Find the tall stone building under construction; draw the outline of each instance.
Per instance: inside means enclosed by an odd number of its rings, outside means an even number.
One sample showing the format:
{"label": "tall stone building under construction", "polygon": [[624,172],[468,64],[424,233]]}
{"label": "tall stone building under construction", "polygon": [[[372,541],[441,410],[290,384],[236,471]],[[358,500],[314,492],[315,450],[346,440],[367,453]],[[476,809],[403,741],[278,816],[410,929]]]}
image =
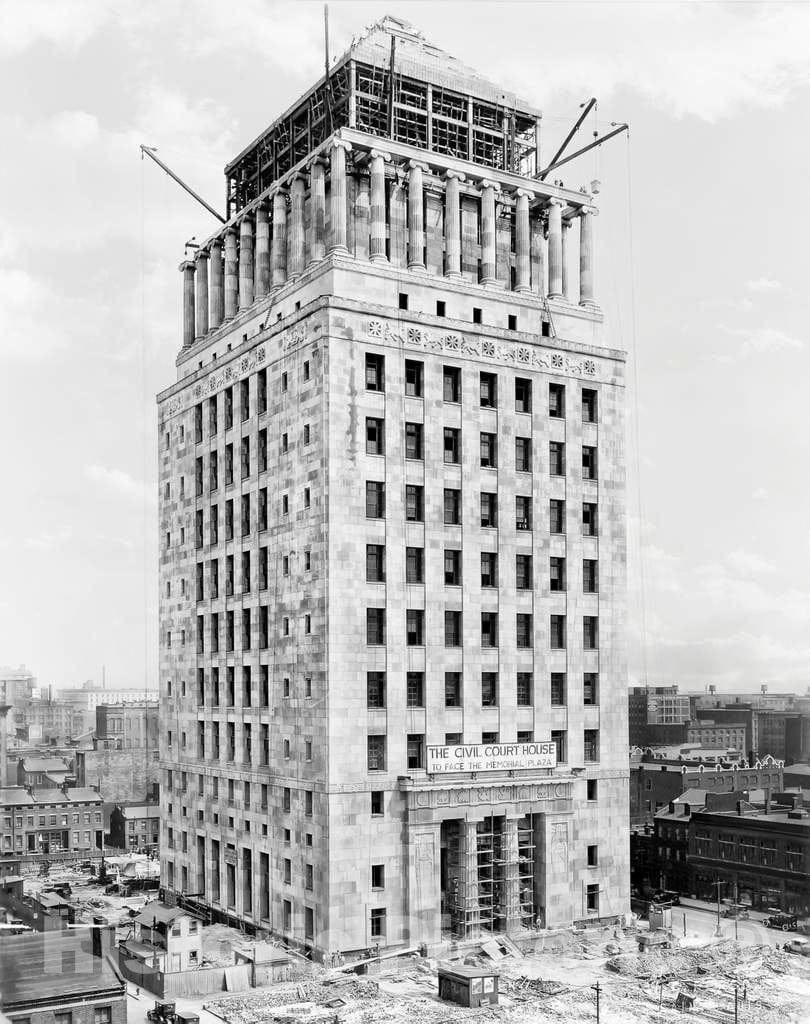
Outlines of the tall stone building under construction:
{"label": "tall stone building under construction", "polygon": [[160,394],[162,878],[165,886],[214,914],[322,953],[404,945],[613,917],[628,910],[628,789],[625,643],[624,355],[605,346],[593,272],[595,206],[592,194],[541,178],[540,113],[389,18],[367,31],[317,84],[226,167],[228,223],[182,264],[184,333],[175,383]]}

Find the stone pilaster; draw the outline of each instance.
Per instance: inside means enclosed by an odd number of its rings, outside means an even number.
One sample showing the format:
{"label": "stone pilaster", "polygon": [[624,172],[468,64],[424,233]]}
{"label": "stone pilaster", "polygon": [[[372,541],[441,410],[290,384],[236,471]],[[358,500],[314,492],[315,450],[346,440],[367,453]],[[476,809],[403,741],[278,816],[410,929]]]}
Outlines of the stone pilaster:
{"label": "stone pilaster", "polygon": [[275,192],[273,199],[272,228],[271,267],[271,283],[273,288],[283,285],[287,278],[287,205],[286,194],[280,190]]}
{"label": "stone pilaster", "polygon": [[262,200],[256,210],[256,236],[255,259],[255,297],[260,298],[267,294],[270,288],[270,234],[268,210],[266,203]]}
{"label": "stone pilaster", "polygon": [[304,208],[306,184],[301,175],[296,175],[290,186],[289,256],[288,275],[290,279],[295,279],[303,272],[305,265],[305,247]]}
{"label": "stone pilaster", "polygon": [[195,337],[195,263],[190,260],[185,260],[178,266],[183,275],[183,347],[186,348],[192,345]]}
{"label": "stone pilaster", "polygon": [[351,144],[340,139],[333,139],[330,148],[330,209],[331,229],[330,252],[348,253],[347,237],[346,163],[346,155],[351,149]]}
{"label": "stone pilaster", "polygon": [[440,822],[409,825],[407,838],[409,923],[410,933],[408,941],[412,943],[418,941],[430,944],[441,940],[441,908],[440,875],[441,847]]}
{"label": "stone pilaster", "polygon": [[445,277],[457,279],[461,277],[461,226],[460,203],[460,181],[464,180],[464,174],[451,170],[447,170],[445,176],[446,180],[445,201]]}
{"label": "stone pilaster", "polygon": [[513,933],[522,927],[520,896],[518,825],[518,819],[507,816],[504,821],[502,840],[502,855],[504,875],[503,896],[503,905],[502,909],[505,916],[505,928],[508,933]]}
{"label": "stone pilaster", "polygon": [[561,249],[562,261],[562,289],[563,295],[566,301],[571,301],[571,279],[570,270],[571,244],[570,240],[571,230],[573,222],[571,218],[562,221],[562,245]]}
{"label": "stone pilaster", "polygon": [[372,148],[370,164],[370,261],[375,262],[387,262],[386,243],[386,226],[385,163],[391,159],[389,154]]}
{"label": "stone pilaster", "polygon": [[[460,873],[458,898],[462,923],[466,923],[468,927],[466,937],[473,938],[480,933],[480,912],[478,908],[479,886],[478,859],[478,843],[477,822],[465,820],[460,823]],[[471,914],[464,915],[464,910],[473,910]]]}
{"label": "stone pilaster", "polygon": [[497,184],[484,178],[481,183],[482,192],[481,209],[481,283],[485,285],[494,285],[497,279],[496,266],[496,193],[498,189]]}
{"label": "stone pilaster", "polygon": [[579,304],[584,307],[597,308],[594,296],[594,260],[593,219],[596,214],[596,210],[583,207],[580,211],[580,291]]}
{"label": "stone pilaster", "polygon": [[226,319],[232,318],[236,313],[238,308],[239,288],[237,246],[237,236],[235,228],[231,227],[225,233],[224,287],[224,314]]}
{"label": "stone pilaster", "polygon": [[239,228],[239,309],[248,308],[254,302],[254,264],[253,241],[253,224],[249,217],[245,216],[240,223]]}
{"label": "stone pilaster", "polygon": [[518,189],[515,194],[516,198],[515,242],[516,254],[516,292],[529,292],[531,287],[530,262],[530,230],[529,201],[533,194],[523,189]]}
{"label": "stone pilaster", "polygon": [[548,207],[548,298],[563,298],[563,289],[562,214],[564,202],[558,199],[550,199]]}
{"label": "stone pilaster", "polygon": [[208,333],[209,323],[208,261],[208,252],[204,250],[199,250],[196,256],[195,263],[196,267],[195,276],[196,310],[196,336],[200,337]]}
{"label": "stone pilaster", "polygon": [[210,328],[215,329],[222,323],[224,312],[224,289],[222,251],[222,241],[218,238],[212,241],[210,248]]}
{"label": "stone pilaster", "polygon": [[322,158],[316,156],[309,165],[310,179],[310,203],[309,260],[310,264],[316,263],[323,259],[326,251],[325,244],[325,215],[326,211],[325,194],[325,168]]}
{"label": "stone pilaster", "polygon": [[424,247],[425,243],[424,224],[424,200],[423,173],[428,169],[427,165],[418,161],[410,160],[409,165],[408,202],[408,244],[409,248],[408,263],[408,268],[412,270],[425,270]]}

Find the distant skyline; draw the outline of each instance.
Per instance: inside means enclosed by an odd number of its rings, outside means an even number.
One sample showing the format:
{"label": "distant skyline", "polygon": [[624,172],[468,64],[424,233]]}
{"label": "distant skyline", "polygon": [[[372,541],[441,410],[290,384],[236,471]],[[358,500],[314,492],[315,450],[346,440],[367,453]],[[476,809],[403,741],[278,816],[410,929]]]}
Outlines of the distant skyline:
{"label": "distant skyline", "polygon": [[[569,187],[600,179],[596,291],[607,318],[610,344],[629,351],[628,442],[630,682],[677,683],[683,688],[806,690],[810,680],[810,481],[806,472],[810,446],[800,386],[810,378],[810,301],[806,285],[810,151],[803,130],[810,90],[810,4],[343,3],[330,6],[331,55],[336,58],[365,27],[388,13],[408,19],[437,45],[542,108],[547,155],[592,94],[599,98],[598,115],[583,126],[581,145],[615,121],[631,123],[631,141],[619,138],[561,171]],[[157,686],[156,392],[171,382],[180,338],[180,263],[185,240],[210,234],[214,221],[137,151],[145,142],[219,209],[224,197],[223,166],[321,75],[323,62],[322,4],[243,0],[239,4],[76,0],[0,0],[0,125],[9,155],[0,168],[0,294],[4,503],[0,523],[0,663],[27,664],[43,685],[79,686],[107,666],[108,686]]]}

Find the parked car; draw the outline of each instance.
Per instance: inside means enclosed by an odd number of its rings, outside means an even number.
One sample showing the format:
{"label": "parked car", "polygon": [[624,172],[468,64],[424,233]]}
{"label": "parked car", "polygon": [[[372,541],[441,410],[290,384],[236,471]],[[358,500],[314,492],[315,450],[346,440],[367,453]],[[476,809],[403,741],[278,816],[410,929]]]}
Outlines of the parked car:
{"label": "parked car", "polygon": [[798,923],[798,919],[795,915],[778,911],[771,911],[769,916],[764,919],[762,923],[767,927],[787,931],[795,931]]}
{"label": "parked car", "polygon": [[743,904],[736,904],[732,901],[722,900],[722,916],[728,918],[745,919],[749,919],[749,911],[747,906]]}
{"label": "parked car", "polygon": [[803,956],[810,957],[810,941],[805,938],[796,937],[789,940],[785,943],[783,948],[787,952]]}
{"label": "parked car", "polygon": [[651,903],[659,904],[668,903],[671,905],[676,906],[680,905],[680,896],[678,892],[670,890],[658,890],[652,897]]}

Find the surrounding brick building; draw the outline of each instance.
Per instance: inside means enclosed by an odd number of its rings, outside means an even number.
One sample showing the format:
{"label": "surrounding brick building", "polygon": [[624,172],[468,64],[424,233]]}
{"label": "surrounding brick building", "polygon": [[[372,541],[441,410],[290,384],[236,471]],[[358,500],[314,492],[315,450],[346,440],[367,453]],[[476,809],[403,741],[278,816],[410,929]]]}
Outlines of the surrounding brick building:
{"label": "surrounding brick building", "polygon": [[[539,114],[391,18],[354,43],[329,74],[227,168],[230,221],[183,265],[184,334],[175,383],[159,395],[162,838],[162,879],[168,891],[193,893],[206,911],[323,952],[438,941],[445,931],[462,936],[613,917],[629,910],[625,647],[624,354],[607,347],[593,281],[594,196],[540,178]],[[397,53],[391,122],[385,85],[393,39]]]}
{"label": "surrounding brick building", "polygon": [[160,810],[158,804],[125,804],[114,807],[110,815],[110,823],[109,844],[119,849],[155,853],[159,848],[160,824]]}
{"label": "surrounding brick building", "polygon": [[65,787],[58,789],[27,789],[20,787],[11,787],[0,790],[0,849],[3,854],[16,854],[24,861],[33,855],[64,853],[88,853],[103,846],[103,802],[99,793],[94,789]]}
{"label": "surrounding brick building", "polygon": [[115,803],[156,799],[160,780],[159,749],[159,702],[143,700],[97,706],[95,710],[96,726],[91,749],[77,750],[75,757],[77,783],[83,786],[93,785],[99,787],[106,802]]}
{"label": "surrounding brick building", "polygon": [[58,788],[67,783],[74,781],[73,771],[64,759],[55,757],[31,756],[22,758],[17,762],[17,785],[33,789],[51,789]]}

